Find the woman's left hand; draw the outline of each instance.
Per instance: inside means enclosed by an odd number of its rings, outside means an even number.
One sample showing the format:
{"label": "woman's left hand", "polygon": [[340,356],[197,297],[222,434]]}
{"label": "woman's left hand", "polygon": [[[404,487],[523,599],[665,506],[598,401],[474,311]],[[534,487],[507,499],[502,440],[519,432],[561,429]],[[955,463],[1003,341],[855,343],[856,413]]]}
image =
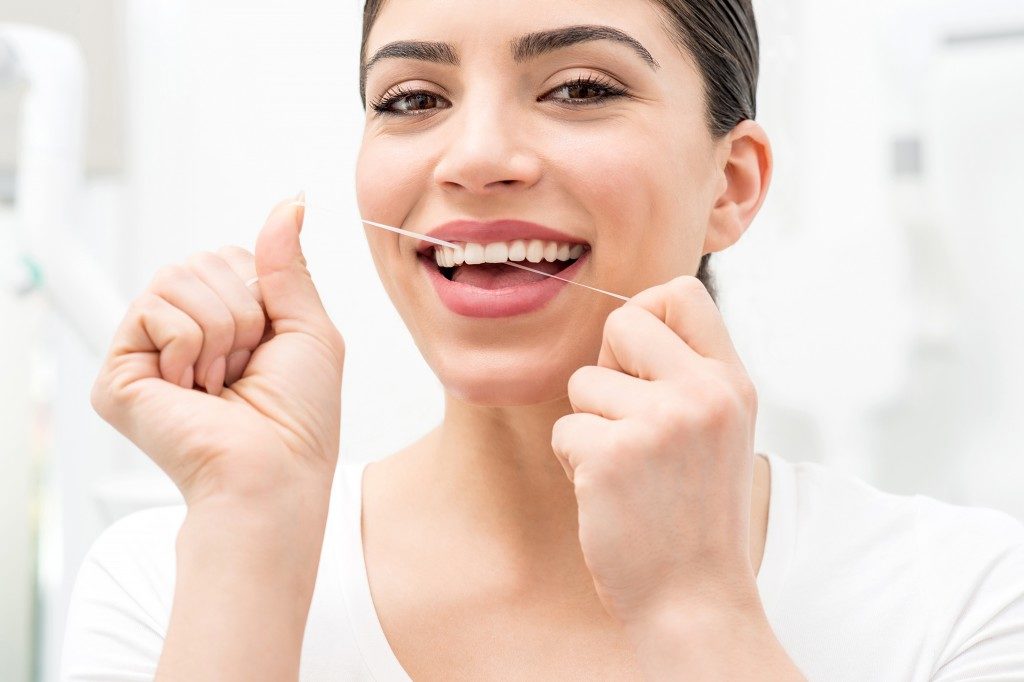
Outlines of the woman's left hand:
{"label": "woman's left hand", "polygon": [[583,366],[569,378],[568,393],[574,412],[555,422],[551,445],[575,488],[579,511],[579,536],[585,560],[605,609],[627,626],[643,627],[669,608],[702,613],[754,613],[746,610],[760,605],[749,548],[754,429],[757,409],[757,395],[732,343],[718,309],[704,285],[696,277],[684,276],[641,292],[608,316],[597,366]]}

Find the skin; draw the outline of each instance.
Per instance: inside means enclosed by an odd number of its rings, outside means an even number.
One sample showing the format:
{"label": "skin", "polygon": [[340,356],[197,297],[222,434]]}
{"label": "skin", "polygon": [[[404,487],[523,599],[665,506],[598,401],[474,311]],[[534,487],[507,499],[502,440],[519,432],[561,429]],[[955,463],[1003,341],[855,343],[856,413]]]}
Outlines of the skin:
{"label": "skin", "polygon": [[[570,286],[543,310],[514,318],[483,320],[459,317],[443,308],[418,269],[412,241],[379,231],[366,232],[381,280],[446,392],[443,424],[402,451],[366,467],[362,534],[375,607],[391,647],[414,679],[565,678],[803,679],[771,631],[754,580],[763,550],[769,487],[767,465],[752,450],[757,397],[715,306],[693,274],[702,254],[727,248],[743,234],[763,202],[771,174],[770,145],[759,125],[747,120],[719,141],[706,131],[699,73],[671,39],[653,2],[550,0],[480,5],[469,0],[390,0],[369,37],[369,54],[393,39],[447,40],[458,45],[459,67],[389,59],[370,71],[366,95],[371,102],[395,86],[434,91],[452,106],[405,119],[376,117],[369,109],[357,169],[357,196],[363,217],[420,231],[452,219],[513,217],[549,224],[585,239],[594,251],[579,280],[633,297],[627,304]],[[161,270],[128,311],[93,387],[93,407],[161,466],[181,489],[189,508],[177,542],[177,589],[157,679],[295,680],[338,453],[344,340],[323,309],[300,249],[301,209],[285,201],[273,209],[251,253],[231,246]],[[661,66],[656,72],[621,45],[602,41],[573,46],[522,64],[512,63],[506,42],[523,33],[581,23],[615,26],[642,42]],[[561,101],[565,80],[596,72],[605,73],[631,96],[578,106]]]}

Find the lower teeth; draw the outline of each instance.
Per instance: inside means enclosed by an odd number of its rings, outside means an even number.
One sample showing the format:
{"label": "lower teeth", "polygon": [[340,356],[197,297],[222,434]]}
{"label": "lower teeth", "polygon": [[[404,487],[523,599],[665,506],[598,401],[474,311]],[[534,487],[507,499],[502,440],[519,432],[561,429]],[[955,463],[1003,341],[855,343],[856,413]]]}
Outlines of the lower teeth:
{"label": "lower teeth", "polygon": [[[443,267],[438,266],[441,273],[444,277],[450,281],[453,281],[454,275],[457,269],[463,266]],[[558,272],[560,272],[566,269],[575,263],[579,259],[575,259],[567,261],[563,261],[564,265]],[[541,273],[546,277],[551,276],[546,273]],[[531,266],[523,264],[526,268]],[[557,272],[552,274],[558,274]]]}

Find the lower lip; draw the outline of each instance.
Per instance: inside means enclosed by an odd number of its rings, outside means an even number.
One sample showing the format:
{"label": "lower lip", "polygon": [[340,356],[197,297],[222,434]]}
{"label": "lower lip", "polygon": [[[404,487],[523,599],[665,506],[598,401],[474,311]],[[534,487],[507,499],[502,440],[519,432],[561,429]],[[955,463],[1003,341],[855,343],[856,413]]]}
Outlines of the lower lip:
{"label": "lower lip", "polygon": [[[484,289],[450,281],[441,273],[432,258],[418,256],[420,264],[444,305],[454,313],[470,317],[487,318],[497,318],[525,314],[539,310],[552,300],[568,283],[552,277],[546,277],[534,283],[499,289]],[[588,249],[577,261],[556,275],[571,281],[590,255]]]}

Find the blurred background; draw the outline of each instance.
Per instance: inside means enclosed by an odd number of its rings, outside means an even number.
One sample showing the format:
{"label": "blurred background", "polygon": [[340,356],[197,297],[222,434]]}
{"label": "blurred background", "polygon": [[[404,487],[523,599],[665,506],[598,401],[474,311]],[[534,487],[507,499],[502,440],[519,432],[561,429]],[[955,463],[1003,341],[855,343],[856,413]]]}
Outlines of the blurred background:
{"label": "blurred background", "polygon": [[[327,308],[347,339],[342,457],[356,461],[383,458],[431,428],[441,418],[441,387],[425,365],[378,283],[354,205],[354,162],[363,124],[357,84],[360,0],[225,1],[0,0],[0,540],[0,669],[8,680],[55,680],[67,599],[80,560],[99,532],[113,520],[138,508],[178,502],[177,492],[145,457],[92,413],[88,393],[114,327],[159,266],[232,242],[250,248],[272,204],[305,188],[310,202],[342,213],[308,212],[303,235],[305,251]],[[758,118],[773,140],[777,168],[769,199],[741,243],[714,259],[724,315],[760,394],[758,447],[793,461],[817,461],[853,474],[884,490],[1001,509],[1024,520],[1024,392],[1024,308],[1015,255],[1024,249],[1019,203],[1024,189],[1024,4],[1017,0],[868,0],[775,0],[756,3],[763,46]]]}

